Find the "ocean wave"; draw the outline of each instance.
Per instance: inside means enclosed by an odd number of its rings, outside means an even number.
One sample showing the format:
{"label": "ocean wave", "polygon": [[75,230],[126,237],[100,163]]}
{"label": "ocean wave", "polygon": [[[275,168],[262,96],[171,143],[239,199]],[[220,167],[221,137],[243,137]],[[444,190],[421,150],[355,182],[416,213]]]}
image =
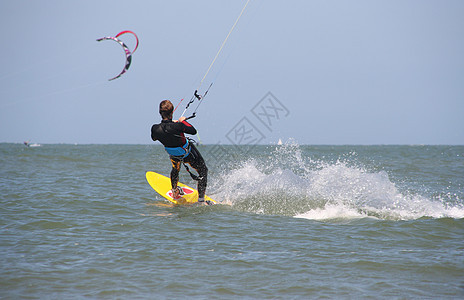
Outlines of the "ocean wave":
{"label": "ocean wave", "polygon": [[316,220],[366,218],[374,218],[388,220],[407,220],[423,218],[464,218],[463,200],[459,196],[436,193],[434,196],[421,194],[416,188],[398,187],[385,170],[374,171],[359,165],[354,154],[332,161],[321,159],[316,160],[304,155],[298,145],[293,143],[282,147],[278,147],[267,156],[252,157],[242,160],[239,166],[221,174],[221,187],[215,195],[216,199],[239,210],[255,213],[284,215]]}

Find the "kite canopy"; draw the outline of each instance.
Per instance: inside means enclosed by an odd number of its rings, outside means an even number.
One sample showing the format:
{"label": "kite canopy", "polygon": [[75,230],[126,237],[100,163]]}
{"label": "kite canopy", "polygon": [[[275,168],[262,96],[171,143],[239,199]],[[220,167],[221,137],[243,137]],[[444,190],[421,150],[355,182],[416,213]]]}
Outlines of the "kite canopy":
{"label": "kite canopy", "polygon": [[119,33],[115,36],[117,38],[122,35],[128,33],[129,33],[133,34],[136,40],[136,45],[133,51],[132,50],[132,55],[137,50],[139,43],[138,37],[137,36],[134,32],[127,30],[125,31],[123,31]]}
{"label": "kite canopy", "polygon": [[[122,31],[115,36],[117,37],[104,37],[96,40],[99,42],[105,40],[112,40],[118,43],[123,47],[125,54],[126,58],[126,62],[124,67],[122,71],[116,76],[108,80],[111,81],[118,78],[124,74],[129,68],[131,64],[132,59],[132,55],[136,50],[138,46],[139,42],[137,35],[131,31]],[[130,33],[134,35],[136,39],[136,44],[135,49],[131,52],[130,50],[118,37],[126,33]]]}

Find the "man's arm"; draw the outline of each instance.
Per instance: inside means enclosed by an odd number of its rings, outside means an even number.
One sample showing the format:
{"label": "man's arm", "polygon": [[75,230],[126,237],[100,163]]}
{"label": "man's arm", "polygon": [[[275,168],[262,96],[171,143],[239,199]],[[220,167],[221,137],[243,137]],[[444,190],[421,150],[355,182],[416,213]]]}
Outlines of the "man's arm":
{"label": "man's arm", "polygon": [[153,141],[157,141],[157,136],[155,130],[155,125],[153,125],[151,129],[151,137]]}
{"label": "man's arm", "polygon": [[184,120],[187,118],[183,117],[182,117],[178,119],[180,120],[174,121],[183,125],[182,127],[182,131],[188,134],[195,135],[197,132],[197,130],[190,124],[186,121]]}

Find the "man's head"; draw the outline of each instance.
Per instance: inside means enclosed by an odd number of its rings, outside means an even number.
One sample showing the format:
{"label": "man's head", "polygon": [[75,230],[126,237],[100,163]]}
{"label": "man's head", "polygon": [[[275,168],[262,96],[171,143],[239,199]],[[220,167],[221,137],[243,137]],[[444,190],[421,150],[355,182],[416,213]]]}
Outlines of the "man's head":
{"label": "man's head", "polygon": [[172,116],[174,107],[170,100],[163,100],[160,104],[159,108],[159,112],[162,118],[165,119],[172,119]]}

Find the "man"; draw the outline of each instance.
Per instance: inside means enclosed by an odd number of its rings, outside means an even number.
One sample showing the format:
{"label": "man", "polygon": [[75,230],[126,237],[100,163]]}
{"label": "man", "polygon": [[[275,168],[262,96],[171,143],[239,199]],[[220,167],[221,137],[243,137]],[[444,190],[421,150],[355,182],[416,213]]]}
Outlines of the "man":
{"label": "man", "polygon": [[173,198],[178,199],[184,194],[181,187],[177,186],[179,178],[179,173],[182,163],[187,163],[198,172],[198,188],[199,197],[198,202],[202,203],[211,204],[209,201],[205,201],[205,194],[207,182],[207,174],[208,170],[203,158],[197,148],[185,137],[184,133],[195,135],[198,131],[182,117],[178,120],[172,121],[174,107],[170,100],[164,100],[160,103],[159,112],[162,118],[161,123],[153,125],[151,129],[151,137],[153,141],[160,141],[165,147],[165,149],[170,156],[172,167],[170,178],[171,182]]}

